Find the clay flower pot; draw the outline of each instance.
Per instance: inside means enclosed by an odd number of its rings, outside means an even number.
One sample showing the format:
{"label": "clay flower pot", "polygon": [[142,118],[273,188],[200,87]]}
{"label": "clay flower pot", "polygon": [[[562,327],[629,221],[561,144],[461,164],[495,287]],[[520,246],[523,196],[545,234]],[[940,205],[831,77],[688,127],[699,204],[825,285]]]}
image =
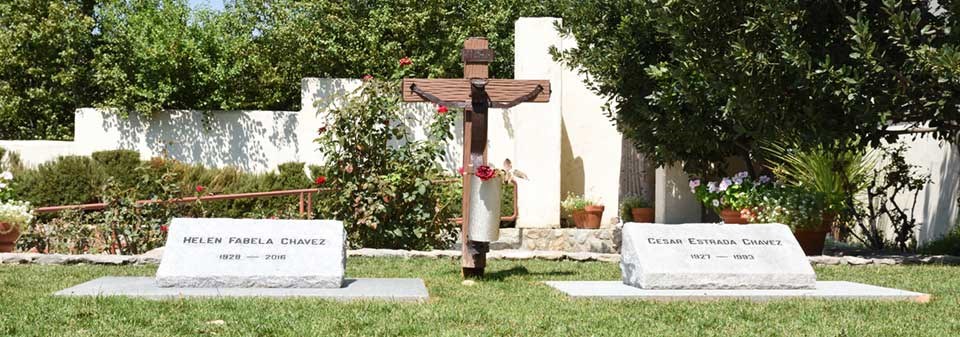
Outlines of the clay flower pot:
{"label": "clay flower pot", "polygon": [[817,229],[808,229],[794,230],[793,234],[804,252],[806,256],[816,256],[821,255],[824,248],[826,234],[829,232],[824,228]]}
{"label": "clay flower pot", "polygon": [[6,223],[0,223],[0,252],[12,252],[16,246],[16,242],[20,235],[20,230],[19,226]]}
{"label": "clay flower pot", "polygon": [[834,212],[824,212],[822,216],[822,222],[820,228],[808,229],[802,229],[794,230],[794,235],[804,252],[808,256],[817,256],[822,254],[825,244],[826,235],[833,229],[837,229],[834,226],[838,213]]}
{"label": "clay flower pot", "polygon": [[742,216],[741,212],[731,209],[723,209],[718,213],[724,224],[747,224],[748,220]]}
{"label": "clay flower pot", "polygon": [[642,223],[652,223],[655,221],[654,208],[631,208],[631,214],[633,222]]}
{"label": "clay flower pot", "polygon": [[584,218],[583,226],[577,228],[592,229],[596,229],[600,228],[601,220],[604,209],[604,205],[592,205],[586,206],[583,211],[585,215]]}

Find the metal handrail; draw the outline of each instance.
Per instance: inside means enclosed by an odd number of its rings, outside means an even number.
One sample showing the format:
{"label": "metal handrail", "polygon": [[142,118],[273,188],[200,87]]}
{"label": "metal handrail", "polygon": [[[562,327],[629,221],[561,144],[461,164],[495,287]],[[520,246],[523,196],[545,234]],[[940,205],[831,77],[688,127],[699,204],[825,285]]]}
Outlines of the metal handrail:
{"label": "metal handrail", "polygon": [[[147,200],[139,200],[135,203],[142,205],[148,204],[163,203],[178,204],[202,201],[230,200],[252,198],[286,196],[299,195],[299,210],[301,215],[312,215],[313,203],[313,194],[316,193],[333,191],[333,188],[313,188],[310,189],[281,190],[277,191],[211,195],[190,197],[162,200],[155,199]],[[33,210],[37,213],[52,213],[67,210],[102,210],[107,207],[108,203],[92,203],[88,204],[68,205],[40,207]]]}
{"label": "metal handrail", "polygon": [[[313,194],[316,193],[335,191],[333,188],[313,188],[307,189],[284,190],[263,192],[258,192],[231,194],[222,194],[179,198],[163,200],[154,199],[146,200],[138,200],[136,203],[140,205],[161,203],[180,204],[201,201],[233,200],[238,199],[285,196],[299,195],[299,211],[300,215],[312,216],[313,204]],[[87,204],[67,205],[39,207],[34,209],[34,213],[53,213],[68,210],[78,210],[91,211],[102,210],[107,207],[108,203],[91,203]],[[513,195],[513,214],[509,216],[502,216],[500,221],[515,221],[518,216],[518,188],[516,182],[514,181],[510,183],[514,186]],[[456,182],[457,180],[446,179],[434,181],[440,183]],[[449,219],[462,224],[463,217]]]}

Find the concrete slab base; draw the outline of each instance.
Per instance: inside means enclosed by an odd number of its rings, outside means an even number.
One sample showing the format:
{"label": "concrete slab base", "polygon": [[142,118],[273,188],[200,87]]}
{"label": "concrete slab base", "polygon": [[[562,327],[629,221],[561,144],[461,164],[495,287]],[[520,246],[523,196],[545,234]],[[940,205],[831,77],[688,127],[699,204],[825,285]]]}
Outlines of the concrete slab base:
{"label": "concrete slab base", "polygon": [[926,294],[859,283],[842,281],[817,281],[816,289],[796,290],[716,290],[708,289],[692,290],[688,289],[680,290],[664,290],[642,289],[626,285],[619,281],[545,281],[546,284],[566,294],[572,299],[630,300],[673,301],[694,301],[731,299],[740,300],[763,301],[798,298],[811,299],[850,300],[878,300],[909,301],[921,303],[927,303],[930,299],[930,295]]}
{"label": "concrete slab base", "polygon": [[152,277],[101,277],[54,293],[55,296],[120,296],[153,299],[163,299],[201,297],[259,297],[282,298],[304,297],[344,301],[357,300],[376,300],[422,302],[430,299],[422,279],[375,278],[345,279],[343,288],[324,288],[160,288]]}

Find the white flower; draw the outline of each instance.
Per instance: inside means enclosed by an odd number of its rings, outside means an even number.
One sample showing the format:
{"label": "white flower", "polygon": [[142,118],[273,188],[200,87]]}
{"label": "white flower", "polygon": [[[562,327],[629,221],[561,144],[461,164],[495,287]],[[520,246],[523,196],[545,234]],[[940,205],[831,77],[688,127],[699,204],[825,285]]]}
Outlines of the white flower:
{"label": "white flower", "polygon": [[712,201],[712,205],[715,207],[719,207],[720,203],[719,200],[715,199]]}
{"label": "white flower", "polygon": [[0,203],[0,222],[4,222],[12,224],[17,224],[21,225],[29,223],[33,217],[29,203],[17,201],[9,201],[7,202]]}
{"label": "white flower", "polygon": [[720,183],[718,187],[719,191],[724,191],[734,183],[728,178],[724,178]]}
{"label": "white flower", "polygon": [[7,184],[3,182],[0,182],[0,189],[5,189],[7,186]]}
{"label": "white flower", "polygon": [[719,191],[718,187],[716,182],[708,182],[707,186],[710,193],[714,193]]}
{"label": "white flower", "polygon": [[13,174],[9,171],[5,171],[0,174],[0,178],[1,178],[8,181],[13,179]]}
{"label": "white flower", "polygon": [[744,171],[737,173],[735,177],[738,178],[744,179],[749,177],[749,173],[747,171]]}

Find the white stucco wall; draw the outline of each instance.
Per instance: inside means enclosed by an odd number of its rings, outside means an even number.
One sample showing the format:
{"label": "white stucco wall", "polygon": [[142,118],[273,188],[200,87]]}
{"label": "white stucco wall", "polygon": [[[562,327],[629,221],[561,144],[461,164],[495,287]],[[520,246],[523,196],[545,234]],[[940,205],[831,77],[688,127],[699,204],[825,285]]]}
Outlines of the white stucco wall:
{"label": "white stucco wall", "polygon": [[[918,196],[914,214],[922,224],[916,235],[920,245],[939,238],[948,232],[957,224],[958,214],[958,200],[960,200],[960,191],[958,191],[958,182],[960,182],[960,161],[956,145],[938,141],[929,137],[914,139],[907,137],[903,137],[899,140],[908,146],[905,156],[907,162],[918,166],[919,173],[930,175],[932,181],[925,186]],[[898,198],[898,204],[907,205],[912,201],[912,196],[905,195]]]}
{"label": "white stucco wall", "polygon": [[549,48],[562,43],[559,35],[553,28],[554,18],[522,18],[515,22],[515,79],[549,79],[551,86],[551,98],[549,103],[526,103],[512,108],[510,116],[516,141],[514,150],[518,167],[528,175],[528,179],[518,181],[518,204],[521,208],[517,222],[517,227],[531,228],[540,227],[560,227],[561,169],[561,117],[564,86],[562,78],[564,70],[562,66],[549,59]]}
{"label": "white stucco wall", "polygon": [[75,154],[78,152],[75,147],[75,142],[71,141],[17,140],[1,140],[0,146],[8,151],[18,153],[22,164],[29,167],[34,167],[40,164],[61,156]]}

